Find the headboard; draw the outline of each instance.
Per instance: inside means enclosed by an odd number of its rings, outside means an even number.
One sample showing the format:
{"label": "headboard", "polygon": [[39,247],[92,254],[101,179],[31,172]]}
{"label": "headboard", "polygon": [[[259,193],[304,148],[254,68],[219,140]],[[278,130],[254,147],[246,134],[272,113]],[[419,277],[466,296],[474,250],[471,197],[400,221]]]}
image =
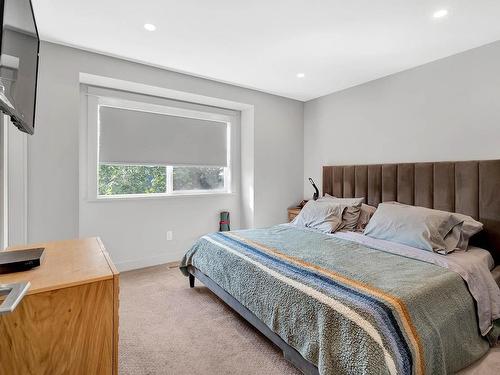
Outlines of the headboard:
{"label": "headboard", "polygon": [[440,162],[339,166],[323,166],[323,194],[328,194],[339,197],[366,197],[366,203],[375,206],[382,202],[389,201],[397,201],[405,204],[421,206],[470,215],[484,224],[484,230],[472,239],[474,243],[490,251],[495,259],[496,264],[500,264],[500,160]]}

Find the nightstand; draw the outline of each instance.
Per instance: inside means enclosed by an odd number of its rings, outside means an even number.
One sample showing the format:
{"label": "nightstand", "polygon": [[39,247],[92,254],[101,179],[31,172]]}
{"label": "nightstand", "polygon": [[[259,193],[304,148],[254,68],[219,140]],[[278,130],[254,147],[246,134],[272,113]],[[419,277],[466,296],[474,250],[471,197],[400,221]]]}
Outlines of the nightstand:
{"label": "nightstand", "polygon": [[296,207],[292,207],[288,208],[288,221],[291,222],[299,213],[302,208],[297,206]]}

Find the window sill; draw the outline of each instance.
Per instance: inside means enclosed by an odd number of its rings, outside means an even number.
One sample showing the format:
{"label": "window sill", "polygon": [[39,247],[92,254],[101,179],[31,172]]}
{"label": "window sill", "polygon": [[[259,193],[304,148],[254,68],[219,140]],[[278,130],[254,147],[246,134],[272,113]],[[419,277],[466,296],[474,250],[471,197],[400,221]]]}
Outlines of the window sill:
{"label": "window sill", "polygon": [[123,195],[97,196],[97,197],[88,199],[87,202],[102,202],[125,201],[148,200],[159,200],[181,198],[190,198],[213,197],[232,197],[238,195],[233,192],[178,192],[180,193],[168,194],[145,194]]}

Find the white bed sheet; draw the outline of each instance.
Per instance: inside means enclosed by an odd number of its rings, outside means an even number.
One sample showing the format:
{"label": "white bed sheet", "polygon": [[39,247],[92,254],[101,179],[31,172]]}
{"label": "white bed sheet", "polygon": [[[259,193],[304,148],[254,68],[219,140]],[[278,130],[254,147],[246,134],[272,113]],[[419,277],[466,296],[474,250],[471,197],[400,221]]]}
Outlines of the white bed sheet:
{"label": "white bed sheet", "polygon": [[369,247],[423,261],[437,265],[457,273],[463,278],[467,285],[471,294],[477,303],[477,310],[479,321],[479,327],[482,335],[486,335],[492,327],[492,322],[497,319],[500,319],[500,288],[494,279],[490,271],[494,266],[494,262],[490,253],[486,250],[478,248],[470,248],[467,252],[463,251],[457,251],[447,255],[443,255],[419,249],[389,241],[372,238],[356,232],[335,232],[332,236],[359,243]]}

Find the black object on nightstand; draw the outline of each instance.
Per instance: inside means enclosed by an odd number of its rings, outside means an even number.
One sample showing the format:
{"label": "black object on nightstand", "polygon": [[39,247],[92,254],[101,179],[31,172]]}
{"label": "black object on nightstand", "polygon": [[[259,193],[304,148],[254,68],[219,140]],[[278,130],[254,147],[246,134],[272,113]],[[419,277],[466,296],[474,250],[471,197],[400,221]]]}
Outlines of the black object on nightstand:
{"label": "black object on nightstand", "polygon": [[312,178],[309,178],[309,181],[315,190],[314,194],[313,195],[313,200],[317,200],[319,197],[319,190],[315,184]]}

